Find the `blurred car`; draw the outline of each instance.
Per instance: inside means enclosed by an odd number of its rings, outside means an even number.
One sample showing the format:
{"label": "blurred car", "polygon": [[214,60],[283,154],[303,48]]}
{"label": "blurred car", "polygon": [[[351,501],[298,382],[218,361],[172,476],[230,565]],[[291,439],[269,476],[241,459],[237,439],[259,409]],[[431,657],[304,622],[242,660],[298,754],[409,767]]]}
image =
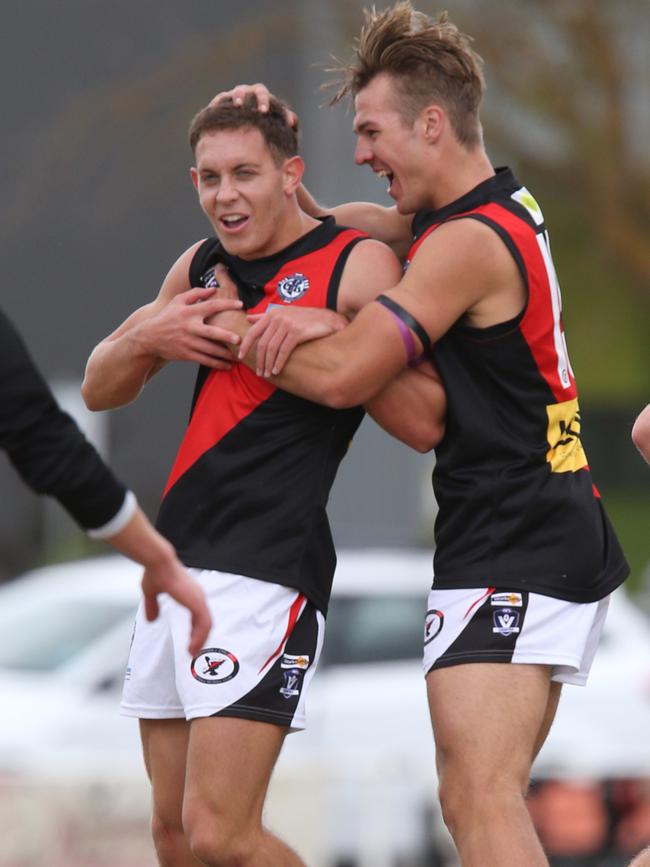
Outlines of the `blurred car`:
{"label": "blurred car", "polygon": [[[375,550],[340,553],[321,664],[308,696],[308,730],[288,737],[273,778],[266,820],[294,844],[312,866],[414,864],[431,845],[436,784],[434,754],[420,660],[426,597],[431,575],[431,553]],[[110,556],[42,568],[0,587],[0,777],[54,781],[64,777],[89,786],[118,778],[124,783],[144,780],[137,723],[118,714],[118,705],[139,590],[141,568],[120,557]]]}
{"label": "blurred car", "polygon": [[[308,729],[288,736],[273,777],[266,812],[267,823],[292,843],[311,867],[443,867],[457,863],[437,805],[434,749],[420,659],[427,594],[431,579],[431,552],[372,549],[340,552],[322,659],[308,696]],[[141,798],[142,834],[147,835],[148,798],[136,722],[118,715],[118,704],[139,589],[140,567],[118,556],[42,568],[0,589],[0,779],[72,780],[97,788],[119,779],[122,794],[128,785]],[[564,689],[557,720],[534,770],[538,778],[650,776],[647,734],[650,729],[650,625],[622,590],[613,597],[602,643],[587,687]]]}

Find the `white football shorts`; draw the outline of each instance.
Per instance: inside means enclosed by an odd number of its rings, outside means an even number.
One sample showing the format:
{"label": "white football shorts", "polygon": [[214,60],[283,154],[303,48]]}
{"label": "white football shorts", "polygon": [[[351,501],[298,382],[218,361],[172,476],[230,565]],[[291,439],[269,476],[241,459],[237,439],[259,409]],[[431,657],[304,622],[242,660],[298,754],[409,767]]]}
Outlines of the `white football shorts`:
{"label": "white football shorts", "polygon": [[489,588],[464,589],[432,589],[428,597],[424,634],[424,654],[423,663],[425,674],[438,668],[465,663],[488,662],[521,663],[548,665],[552,668],[552,681],[585,685],[601,635],[609,603],[609,596],[592,603],[575,603],[530,592]]}
{"label": "white football shorts", "polygon": [[324,616],[296,589],[243,576],[207,570],[188,569],[205,591],[213,622],[206,645],[194,659],[187,650],[190,626],[190,613],[167,595],[160,596],[160,615],[153,623],[146,620],[142,601],[137,613],[122,697],[121,711],[124,715],[147,719],[186,718],[225,716],[264,721],[297,730],[305,727],[305,693],[317,666],[324,636]]}

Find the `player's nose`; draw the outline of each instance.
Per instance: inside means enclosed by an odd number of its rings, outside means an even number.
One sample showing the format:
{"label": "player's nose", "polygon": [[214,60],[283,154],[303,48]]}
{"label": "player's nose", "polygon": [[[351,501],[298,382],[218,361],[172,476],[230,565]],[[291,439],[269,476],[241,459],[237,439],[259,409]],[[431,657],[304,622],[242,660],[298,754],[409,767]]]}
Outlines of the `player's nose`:
{"label": "player's nose", "polygon": [[357,165],[362,165],[371,161],[372,157],[372,152],[368,145],[360,139],[358,139],[355,148],[354,158]]}

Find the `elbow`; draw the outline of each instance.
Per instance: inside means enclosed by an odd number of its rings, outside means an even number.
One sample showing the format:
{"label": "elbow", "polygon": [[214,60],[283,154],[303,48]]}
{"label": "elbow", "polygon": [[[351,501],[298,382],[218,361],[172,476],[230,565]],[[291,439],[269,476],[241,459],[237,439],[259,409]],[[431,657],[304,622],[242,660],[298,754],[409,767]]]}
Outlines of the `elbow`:
{"label": "elbow", "polygon": [[86,374],[81,386],[81,395],[88,410],[95,412],[111,409],[115,408],[118,404],[110,401],[106,397],[96,385],[93,385],[92,381]]}
{"label": "elbow", "polygon": [[97,397],[94,393],[91,385],[88,380],[88,376],[86,374],[81,386],[81,394],[86,407],[91,411],[97,411],[103,408],[99,404]]}
{"label": "elbow", "polygon": [[363,395],[359,394],[358,388],[352,380],[344,374],[330,374],[323,382],[318,401],[333,409],[346,409],[360,405],[364,402]]}
{"label": "elbow", "polygon": [[410,443],[411,447],[422,454],[427,453],[433,450],[439,445],[443,438],[445,433],[445,427],[444,422],[439,422],[422,428],[414,433],[413,441]]}
{"label": "elbow", "polygon": [[639,417],[633,426],[631,434],[632,441],[644,459],[650,463],[650,419]]}

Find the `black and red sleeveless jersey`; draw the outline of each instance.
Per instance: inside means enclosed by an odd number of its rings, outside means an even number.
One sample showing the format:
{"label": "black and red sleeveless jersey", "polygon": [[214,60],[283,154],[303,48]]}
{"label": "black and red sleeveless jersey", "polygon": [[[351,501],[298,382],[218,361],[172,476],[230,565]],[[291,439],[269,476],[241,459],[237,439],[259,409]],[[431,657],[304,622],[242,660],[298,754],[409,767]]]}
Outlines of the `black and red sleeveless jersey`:
{"label": "black and red sleeveless jersey", "polygon": [[492,228],[506,244],[521,273],[528,293],[525,307],[516,318],[481,330],[459,320],[434,346],[434,357],[448,394],[446,434],[438,449],[433,477],[434,491],[439,507],[435,528],[434,587],[440,588],[501,586],[526,590],[579,602],[595,601],[614,589],[630,572],[594,485],[580,437],[581,419],[575,382],[569,361],[561,319],[561,298],[543,217],[537,202],[508,169],[499,169],[496,175],[441,210],[418,213],[413,224],[415,240],[408,259],[412,259],[425,238],[441,224],[453,219],[476,219]]}
{"label": "black and red sleeveless jersey", "polygon": [[[164,492],[157,527],[174,544],[182,561],[188,566],[234,573],[297,588],[321,610],[326,611],[336,559],[325,507],[336,471],[363,416],[363,409],[334,410],[288,394],[254,373],[242,363],[225,372],[200,367],[190,420]],[[316,307],[336,309],[339,281],[350,250],[366,236],[355,230],[339,227],[330,218],[277,254],[250,261],[228,255],[215,237],[207,240],[198,250],[189,269],[191,285],[209,285],[217,262],[225,263],[236,282],[245,307],[252,313],[263,313],[270,304]]]}

